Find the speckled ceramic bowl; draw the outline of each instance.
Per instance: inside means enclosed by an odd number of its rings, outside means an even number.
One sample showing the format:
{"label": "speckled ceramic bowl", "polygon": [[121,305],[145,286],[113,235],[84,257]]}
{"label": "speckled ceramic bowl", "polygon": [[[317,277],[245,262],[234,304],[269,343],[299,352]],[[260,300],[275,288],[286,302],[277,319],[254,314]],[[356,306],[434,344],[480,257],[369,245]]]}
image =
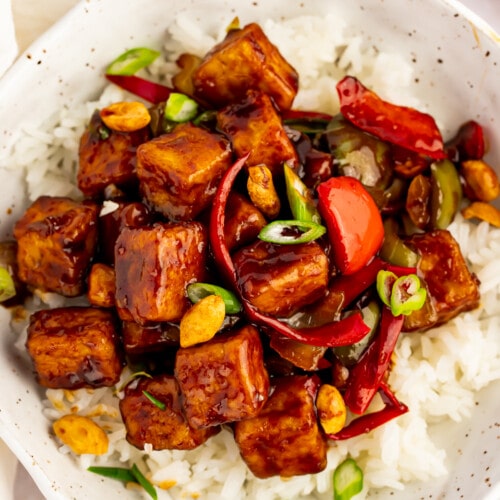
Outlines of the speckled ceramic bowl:
{"label": "speckled ceramic bowl", "polygon": [[[86,0],[81,3],[25,53],[0,82],[0,157],[18,137],[25,124],[41,123],[58,107],[85,100],[95,95],[101,83],[102,68],[127,46],[159,46],[172,13],[195,6],[209,22],[231,9],[244,23],[270,16],[278,19],[305,13],[319,14],[337,11],[350,23],[353,31],[361,34],[380,50],[396,48],[415,69],[414,92],[439,116],[444,135],[449,135],[457,123],[472,118],[482,122],[491,138],[490,163],[500,166],[500,102],[498,90],[500,79],[500,40],[486,24],[453,0],[256,0],[158,0],[154,1]],[[0,362],[0,373],[3,389],[0,393],[0,434],[32,475],[44,495],[50,498],[125,498],[133,495],[117,483],[84,473],[66,457],[60,454],[48,433],[47,423],[41,415],[40,392],[33,379],[30,367],[16,354],[8,324],[8,313],[2,310]],[[439,438],[445,443],[449,454],[450,475],[442,480],[410,485],[404,493],[394,492],[390,498],[472,499],[500,498],[500,491],[494,486],[500,482],[500,380],[477,395],[477,404],[470,422],[444,429]],[[0,237],[7,236],[25,204],[21,176],[0,169]]]}

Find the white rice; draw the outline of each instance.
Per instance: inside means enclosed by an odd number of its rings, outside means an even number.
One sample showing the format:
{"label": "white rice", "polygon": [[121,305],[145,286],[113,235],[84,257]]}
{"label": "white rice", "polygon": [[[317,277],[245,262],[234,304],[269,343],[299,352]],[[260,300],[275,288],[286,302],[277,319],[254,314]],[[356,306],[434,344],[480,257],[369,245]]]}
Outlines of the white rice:
{"label": "white rice", "polygon": [[[204,499],[241,499],[332,498],[332,471],[348,454],[356,459],[364,472],[365,486],[358,498],[364,498],[375,489],[402,490],[407,482],[426,480],[446,475],[446,453],[431,440],[432,423],[459,422],[470,417],[476,392],[494,380],[500,379],[500,318],[498,311],[500,276],[500,231],[485,224],[472,225],[458,216],[450,228],[481,282],[482,301],[479,309],[464,314],[443,326],[423,334],[406,334],[401,337],[395,352],[395,365],[390,376],[390,383],[398,398],[410,407],[410,412],[363,436],[336,443],[328,451],[328,469],[316,475],[296,477],[285,481],[279,478],[260,480],[254,478],[242,460],[230,431],[226,429],[194,451],[141,451],[127,444],[118,409],[118,399],[107,389],[74,391],[48,390],[44,413],[50,421],[70,412],[91,416],[109,432],[110,451],[103,457],[83,456],[76,458],[84,468],[91,464],[119,465],[137,463],[159,488],[159,499],[195,498],[199,495]],[[335,113],[338,109],[335,82],[348,72],[357,76],[380,95],[402,104],[423,108],[408,91],[413,69],[397,54],[380,53],[372,47],[366,47],[361,37],[349,36],[346,24],[335,15],[323,18],[305,17],[279,22],[268,20],[261,22],[264,31],[299,72],[301,87],[294,107]],[[108,86],[98,100],[58,112],[44,130],[27,129],[24,136],[16,145],[11,160],[12,168],[26,168],[29,195],[32,200],[41,194],[79,196],[75,186],[67,180],[75,177],[78,141],[85,125],[94,109],[125,98],[123,92],[113,86]],[[186,13],[179,16],[170,28],[166,60],[155,63],[149,73],[168,81],[168,74],[175,70],[174,61],[179,53],[186,51],[202,55],[224,36],[225,24],[208,34],[194,14]],[[53,296],[40,297],[46,303],[52,303]],[[17,342],[21,349],[24,344],[24,332]],[[61,453],[71,454],[67,446],[61,446]],[[35,158],[38,168],[28,169]],[[307,50],[311,45],[317,48],[314,54]],[[145,493],[138,490],[137,494],[148,498]]]}

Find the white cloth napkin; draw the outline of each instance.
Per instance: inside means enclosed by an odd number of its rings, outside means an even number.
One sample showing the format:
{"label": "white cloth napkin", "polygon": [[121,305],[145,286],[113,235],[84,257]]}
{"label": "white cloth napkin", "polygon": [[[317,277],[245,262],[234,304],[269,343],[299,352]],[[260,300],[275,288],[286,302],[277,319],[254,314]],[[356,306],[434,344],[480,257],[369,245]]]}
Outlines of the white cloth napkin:
{"label": "white cloth napkin", "polygon": [[8,69],[15,59],[18,53],[18,45],[16,40],[11,0],[0,0],[0,77]]}

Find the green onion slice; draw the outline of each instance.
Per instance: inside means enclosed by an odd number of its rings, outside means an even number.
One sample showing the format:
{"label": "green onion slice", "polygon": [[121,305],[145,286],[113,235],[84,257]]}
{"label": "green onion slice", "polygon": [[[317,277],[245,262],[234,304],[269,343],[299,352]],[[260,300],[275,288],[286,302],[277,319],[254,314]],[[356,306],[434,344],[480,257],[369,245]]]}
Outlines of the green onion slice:
{"label": "green onion slice", "polygon": [[285,163],[284,166],[284,174],[286,187],[286,191],[289,204],[294,219],[308,222],[321,223],[321,218],[317,209],[313,201],[309,190],[294,170]]}
{"label": "green onion slice", "polygon": [[5,301],[15,296],[16,292],[15,285],[12,277],[7,268],[3,267],[0,267],[0,302]]}
{"label": "green onion slice", "polygon": [[126,51],[109,64],[106,70],[106,74],[126,76],[134,75],[136,72],[152,63],[160,54],[160,52],[149,48],[139,47]]}
{"label": "green onion slice", "polygon": [[152,394],[145,390],[142,391],[142,392],[145,397],[161,410],[164,411],[166,408],[166,404],[161,401],[160,401],[152,395]]}
{"label": "green onion slice", "polygon": [[427,291],[421,284],[419,277],[415,274],[404,275],[398,278],[395,274],[389,271],[382,270],[377,273],[376,286],[378,294],[384,304],[389,307],[394,316],[404,315],[408,315],[412,312],[422,308],[427,297]]}
{"label": "green onion slice", "polygon": [[135,463],[131,469],[132,474],[134,475],[137,481],[153,499],[153,500],[157,500],[157,493],[154,487],[150,481],[145,477],[139,469]]}
{"label": "green onion slice", "polygon": [[298,244],[310,242],[321,237],[326,231],[326,227],[311,221],[287,220],[278,220],[272,222],[264,227],[260,232],[258,236],[261,240],[272,243],[283,244]]}
{"label": "green onion slice", "polygon": [[136,478],[132,473],[130,469],[126,468],[114,467],[91,466],[86,469],[89,471],[103,476],[109,478],[125,482],[137,482]]}
{"label": "green onion slice", "polygon": [[195,303],[199,301],[203,298],[209,295],[218,295],[224,300],[226,314],[236,314],[240,312],[242,308],[242,306],[236,295],[232,292],[219,286],[207,283],[198,282],[187,285],[187,294],[191,302]]}
{"label": "green onion slice", "polygon": [[363,488],[363,473],[361,469],[357,464],[354,459],[348,458],[338,465],[334,472],[333,482],[334,486],[334,500],[349,500],[354,496],[361,492]]}
{"label": "green onion slice", "polygon": [[165,119],[179,123],[190,121],[196,117],[198,110],[198,103],[186,95],[181,93],[172,92],[169,96],[165,104],[164,115]]}

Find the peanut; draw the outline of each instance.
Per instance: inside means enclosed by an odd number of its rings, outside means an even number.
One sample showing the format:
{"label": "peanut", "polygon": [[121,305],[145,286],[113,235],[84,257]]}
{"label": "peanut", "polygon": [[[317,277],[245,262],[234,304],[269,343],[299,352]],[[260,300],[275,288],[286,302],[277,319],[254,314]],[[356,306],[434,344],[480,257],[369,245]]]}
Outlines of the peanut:
{"label": "peanut", "polygon": [[495,171],[492,167],[482,160],[468,160],[461,163],[461,172],[465,182],[465,190],[466,194],[470,199],[484,202],[488,202],[498,197],[500,193],[500,185],[498,177]]}
{"label": "peanut", "polygon": [[69,414],[60,418],[53,423],[53,429],[56,435],[64,444],[68,445],[75,454],[89,454],[100,455],[105,454],[108,450],[109,441],[107,436],[103,429],[88,417],[73,414]]}
{"label": "peanut", "polygon": [[113,130],[121,132],[131,132],[136,131],[145,127],[150,123],[151,117],[147,108],[143,103],[134,101],[130,102],[127,101],[114,103],[100,110],[100,116],[106,126]]}
{"label": "peanut", "polygon": [[247,187],[250,199],[253,203],[264,215],[270,219],[274,219],[278,214],[281,207],[279,198],[275,189],[271,171],[266,165],[256,165],[248,168],[249,177],[247,183]]}
{"label": "peanut", "polygon": [[225,314],[225,304],[223,299],[217,295],[208,295],[195,304],[185,313],[180,322],[180,343],[181,347],[187,347],[208,341],[213,338],[224,322]]}
{"label": "peanut", "polygon": [[319,389],[316,400],[316,408],[317,406],[319,420],[322,427],[327,434],[334,434],[340,431],[345,425],[347,413],[345,404],[342,395],[335,386],[328,384],[323,384]]}
{"label": "peanut", "polygon": [[479,201],[475,201],[477,202],[473,202],[462,210],[462,214],[465,219],[477,218],[481,220],[485,221],[494,226],[500,227],[500,210],[491,204]]}

